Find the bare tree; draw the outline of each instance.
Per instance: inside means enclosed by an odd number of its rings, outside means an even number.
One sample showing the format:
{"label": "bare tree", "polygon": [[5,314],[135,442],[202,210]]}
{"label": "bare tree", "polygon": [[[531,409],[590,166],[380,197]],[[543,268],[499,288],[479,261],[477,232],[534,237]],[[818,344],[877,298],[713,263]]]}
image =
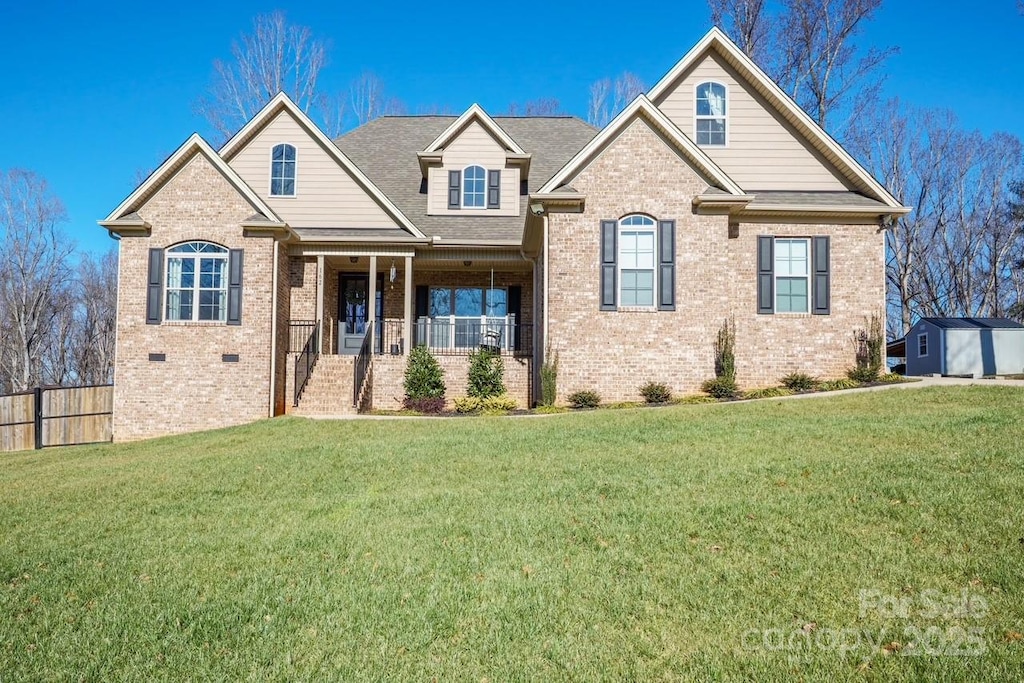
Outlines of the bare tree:
{"label": "bare tree", "polygon": [[112,381],[114,361],[117,293],[117,252],[110,250],[97,257],[85,253],[80,261],[76,286],[77,302],[75,309],[73,340],[73,358],[76,380],[83,384],[103,384]]}
{"label": "bare tree", "polygon": [[547,116],[557,116],[563,114],[559,100],[555,98],[540,98],[533,100],[529,100],[522,103],[510,103],[506,113],[507,116],[542,117]]}
{"label": "bare tree", "polygon": [[765,9],[765,0],[709,0],[712,23],[719,27],[732,37],[740,49],[759,64],[765,64],[768,51],[770,36],[768,28],[769,21]]}
{"label": "bare tree", "polygon": [[404,103],[400,100],[387,94],[383,81],[375,74],[369,71],[365,71],[353,81],[350,87],[350,100],[352,113],[357,125],[362,125],[384,115],[398,115],[405,114],[407,109]]}
{"label": "bare tree", "polygon": [[640,94],[646,90],[646,86],[640,78],[631,72],[624,72],[613,80],[609,78],[600,79],[590,85],[587,120],[592,126],[603,127]]}
{"label": "bare tree", "polygon": [[0,254],[0,326],[4,331],[0,352],[0,380],[15,391],[22,391],[42,381],[43,371],[41,359],[45,339],[62,303],[62,294],[67,288],[73,275],[68,261],[75,246],[59,227],[66,219],[66,212],[61,201],[51,194],[45,181],[31,172],[17,169],[6,172],[0,171],[0,230],[3,234],[3,248]]}
{"label": "bare tree", "polygon": [[303,111],[308,112],[318,103],[317,81],[327,59],[327,44],[314,36],[310,28],[290,24],[282,11],[257,16],[254,20],[252,32],[243,34],[232,44],[230,61],[215,60],[214,65],[214,79],[207,95],[197,102],[196,109],[223,138],[229,137],[279,92],[285,92]]}

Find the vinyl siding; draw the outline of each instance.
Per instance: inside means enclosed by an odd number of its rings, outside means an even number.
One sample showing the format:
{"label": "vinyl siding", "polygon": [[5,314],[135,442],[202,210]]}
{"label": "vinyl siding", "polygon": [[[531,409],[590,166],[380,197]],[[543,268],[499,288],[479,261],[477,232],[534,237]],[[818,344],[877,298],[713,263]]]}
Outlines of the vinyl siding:
{"label": "vinyl siding", "polygon": [[840,191],[854,188],[815,150],[750,86],[716,54],[710,52],[655,103],[682,131],[695,140],[694,102],[696,85],[709,80],[720,82],[727,87],[727,145],[723,147],[703,146],[703,150],[732,178],[745,190],[777,190]]}
{"label": "vinyl siding", "polygon": [[[517,216],[520,211],[519,192],[520,168],[506,168],[506,148],[486,131],[475,119],[452,140],[443,152],[442,167],[428,169],[428,182],[427,213],[433,215]],[[453,170],[462,171],[470,165],[478,165],[489,170],[500,169],[502,174],[500,209],[448,209],[448,171]]]}
{"label": "vinyl siding", "polygon": [[[270,122],[239,152],[229,161],[229,165],[287,222],[293,227],[393,228],[400,230],[396,223],[363,188],[286,112],[282,112]],[[269,191],[271,148],[280,143],[288,143],[296,147],[296,193],[294,197],[271,197]]]}

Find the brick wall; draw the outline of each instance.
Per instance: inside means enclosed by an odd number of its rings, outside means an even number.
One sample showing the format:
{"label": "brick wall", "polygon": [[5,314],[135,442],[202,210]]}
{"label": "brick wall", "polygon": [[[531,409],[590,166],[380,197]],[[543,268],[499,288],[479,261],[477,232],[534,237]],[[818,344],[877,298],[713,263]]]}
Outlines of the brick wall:
{"label": "brick wall", "polygon": [[[272,305],[273,239],[244,237],[239,223],[254,213],[252,208],[202,155],[195,156],[137,212],[153,226],[151,237],[125,237],[120,244],[120,254],[113,428],[115,440],[120,441],[234,425],[267,416],[271,406],[270,354],[273,348],[271,333]],[[148,249],[194,240],[208,240],[230,248],[244,248],[244,289],[241,326],[204,323],[166,323],[147,326],[145,318]],[[239,363],[223,363],[222,354],[239,354]],[[150,353],[166,354],[165,362],[149,361]]]}
{"label": "brick wall", "polygon": [[[647,381],[667,382],[676,393],[691,393],[714,374],[713,341],[725,318],[734,318],[737,332],[737,378],[742,387],[773,385],[788,372],[801,371],[824,377],[840,376],[854,361],[853,334],[870,314],[884,312],[884,240],[873,225],[740,224],[738,237],[730,238],[727,217],[694,215],[691,198],[705,191],[708,185],[654,130],[638,119],[571,183],[588,198],[584,214],[553,214],[549,219],[549,347],[559,355],[558,396],[562,403],[568,394],[581,389],[597,390],[605,401],[639,400],[639,387]],[[599,311],[599,220],[618,219],[633,212],[676,221],[676,311],[668,312],[641,310]],[[832,315],[756,315],[756,239],[759,234],[832,237]]]}

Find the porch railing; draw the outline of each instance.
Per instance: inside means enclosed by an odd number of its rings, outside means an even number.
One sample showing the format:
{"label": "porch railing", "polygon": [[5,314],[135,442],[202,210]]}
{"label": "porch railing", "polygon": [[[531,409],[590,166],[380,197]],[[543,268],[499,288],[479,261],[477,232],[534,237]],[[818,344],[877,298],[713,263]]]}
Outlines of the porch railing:
{"label": "porch railing", "polygon": [[293,319],[289,321],[289,353],[301,353],[310,336],[318,328],[318,321],[314,320],[301,320]]}
{"label": "porch railing", "polygon": [[[446,316],[433,318],[423,317],[414,321],[412,325],[413,345],[426,345],[435,355],[466,355],[482,348],[488,348],[505,355],[528,356],[533,352],[533,324],[519,322],[514,316],[490,317],[468,317]],[[377,324],[379,339],[375,349],[378,354],[400,354],[404,352],[404,320],[379,320]]]}
{"label": "porch railing", "polygon": [[374,334],[373,326],[368,326],[358,355],[355,360],[354,369],[353,396],[353,404],[358,410],[362,390],[369,370],[372,357],[373,340]]}
{"label": "porch railing", "polygon": [[[294,406],[298,406],[302,394],[308,382],[318,357],[318,321],[310,321],[314,323],[309,327],[309,333],[295,361],[295,379]],[[290,329],[290,335],[295,335],[295,326]]]}

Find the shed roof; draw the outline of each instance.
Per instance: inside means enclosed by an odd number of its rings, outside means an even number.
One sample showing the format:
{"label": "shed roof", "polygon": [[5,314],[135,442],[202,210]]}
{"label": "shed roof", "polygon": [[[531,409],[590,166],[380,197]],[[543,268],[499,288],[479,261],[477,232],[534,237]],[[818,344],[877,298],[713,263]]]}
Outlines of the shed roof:
{"label": "shed roof", "polygon": [[925,317],[921,321],[927,322],[941,329],[1024,329],[1024,325],[1019,322],[1005,317],[987,318],[955,318]]}

